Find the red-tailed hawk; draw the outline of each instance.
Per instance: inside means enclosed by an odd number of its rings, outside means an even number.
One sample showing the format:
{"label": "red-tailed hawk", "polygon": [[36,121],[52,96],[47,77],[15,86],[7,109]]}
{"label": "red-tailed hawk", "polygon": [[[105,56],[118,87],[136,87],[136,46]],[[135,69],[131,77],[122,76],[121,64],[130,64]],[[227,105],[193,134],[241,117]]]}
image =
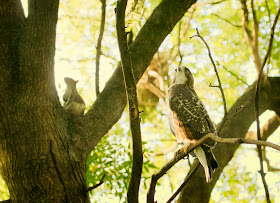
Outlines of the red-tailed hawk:
{"label": "red-tailed hawk", "polygon": [[[182,143],[189,146],[192,142],[193,143],[209,133],[217,133],[215,127],[210,118],[203,104],[197,95],[193,88],[194,80],[192,75],[189,69],[183,66],[179,66],[176,70],[175,76],[171,85],[168,90],[167,97],[167,102],[169,109],[169,122],[171,130],[173,134],[176,138],[178,143]],[[198,147],[194,151],[194,153],[199,160],[204,169],[206,178],[206,182],[211,182],[211,175],[218,166],[217,162],[212,152],[212,149],[215,143],[210,141]]]}

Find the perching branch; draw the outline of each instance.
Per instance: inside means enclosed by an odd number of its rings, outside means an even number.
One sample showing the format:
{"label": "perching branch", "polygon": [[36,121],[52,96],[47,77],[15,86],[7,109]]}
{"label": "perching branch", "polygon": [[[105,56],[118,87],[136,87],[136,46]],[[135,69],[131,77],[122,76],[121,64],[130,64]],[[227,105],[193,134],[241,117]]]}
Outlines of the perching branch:
{"label": "perching branch", "polygon": [[190,38],[197,37],[199,37],[204,43],[208,51],[208,54],[214,68],[214,70],[216,74],[219,86],[218,84],[218,86],[221,92],[222,97],[223,101],[224,109],[224,120],[225,118],[226,117],[228,113],[227,112],[227,107],[224,93],[221,82],[215,63],[212,57],[210,49],[207,43],[204,39],[199,33],[198,29],[196,29],[197,32],[198,33]]}
{"label": "perching branch", "polygon": [[141,179],[143,161],[142,146],[140,123],[137,98],[136,85],[132,68],[132,64],[127,42],[127,38],[125,30],[125,13],[127,2],[127,0],[118,0],[116,10],[116,26],[117,36],[121,60],[122,69],[124,80],[127,98],[129,107],[129,114],[130,126],[132,137],[133,149],[132,153],[133,157],[132,169],[130,179],[127,195],[127,200],[129,203],[134,202],[138,203],[139,187]]}
{"label": "perching branch", "polygon": [[253,144],[261,146],[265,146],[270,147],[279,151],[280,151],[280,146],[273,143],[259,140],[255,140],[242,138],[241,137],[237,138],[222,138],[212,133],[210,133],[203,137],[193,144],[189,146],[184,146],[180,149],[181,153],[175,158],[171,160],[159,170],[156,174],[152,175],[152,179],[150,185],[147,196],[147,203],[154,203],[154,198],[156,183],[158,179],[165,175],[167,171],[171,168],[179,161],[185,157],[196,148],[204,143],[209,139],[210,139],[218,143],[229,144],[243,144],[241,143],[248,144]]}
{"label": "perching branch", "polygon": [[[259,94],[260,86],[262,75],[263,70],[267,60],[270,56],[274,36],[274,32],[278,19],[280,12],[280,8],[279,8],[272,27],[271,29],[270,36],[271,34],[270,38],[267,52],[263,61],[259,74],[256,87],[255,100],[255,112],[257,127],[257,134],[258,140],[261,140],[260,128],[259,113]],[[258,146],[258,153],[260,161],[260,170],[259,172],[261,176],[265,191],[266,195],[266,198],[267,202],[271,202],[269,197],[269,193],[267,184],[265,180],[265,175],[264,171],[263,162],[262,151],[260,146]]]}
{"label": "perching branch", "polygon": [[100,63],[100,57],[102,53],[101,48],[105,25],[106,9],[106,0],[100,0],[102,4],[101,9],[102,7],[101,22],[100,27],[100,31],[97,44],[96,51],[96,65],[95,80],[96,96],[98,96],[100,92],[99,87],[99,73],[100,67],[99,69]]}
{"label": "perching branch", "polygon": [[98,187],[102,184],[104,183],[105,174],[104,174],[101,179],[99,183],[93,186],[88,188],[87,190],[88,192]]}

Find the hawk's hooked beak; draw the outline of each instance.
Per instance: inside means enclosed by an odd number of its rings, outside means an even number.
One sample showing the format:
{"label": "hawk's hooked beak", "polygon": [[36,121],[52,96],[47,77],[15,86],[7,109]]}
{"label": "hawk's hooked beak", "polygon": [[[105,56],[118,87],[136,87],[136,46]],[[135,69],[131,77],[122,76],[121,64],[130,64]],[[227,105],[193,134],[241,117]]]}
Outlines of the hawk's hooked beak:
{"label": "hawk's hooked beak", "polygon": [[181,71],[183,69],[181,67],[177,67],[175,70],[176,73]]}

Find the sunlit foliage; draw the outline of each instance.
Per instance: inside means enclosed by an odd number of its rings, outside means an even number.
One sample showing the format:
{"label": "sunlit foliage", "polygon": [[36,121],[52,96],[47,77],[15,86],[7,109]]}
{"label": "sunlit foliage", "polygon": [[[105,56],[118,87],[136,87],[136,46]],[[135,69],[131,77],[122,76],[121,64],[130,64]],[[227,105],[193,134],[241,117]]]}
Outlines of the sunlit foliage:
{"label": "sunlit foliage", "polygon": [[[200,33],[209,44],[215,61],[219,63],[218,68],[224,89],[228,107],[230,107],[245,90],[250,85],[256,80],[256,74],[251,51],[245,39],[241,25],[242,10],[239,1],[225,1],[218,4],[209,4],[213,1],[200,0],[189,10],[160,47],[151,64],[151,69],[158,73],[163,81],[162,87],[157,87],[164,93],[167,89],[175,69],[180,63],[190,68],[195,78],[195,89],[205,105],[213,121],[218,125],[223,115],[223,109],[221,96],[217,88],[209,87],[209,83],[216,84],[217,80],[203,43],[197,38],[189,39],[196,33],[195,28],[199,29]],[[101,5],[100,1],[61,0],[57,30],[55,76],[60,99],[65,87],[62,77],[69,76],[79,80],[78,88],[88,107],[95,101],[94,82],[96,46],[99,30],[101,15]],[[86,177],[88,186],[92,186],[98,183],[105,173],[105,181],[102,185],[91,192],[91,202],[125,202],[126,191],[128,184],[132,160],[131,153],[131,139],[127,115],[125,112],[122,117],[104,137],[88,157]],[[144,163],[141,187],[140,201],[144,202],[151,175],[172,157],[179,147],[169,131],[164,98],[149,103],[141,104],[140,109],[144,111],[140,115],[141,119],[144,155]],[[258,172],[259,164],[254,147],[244,146],[238,150],[233,158],[223,172],[212,193],[211,202],[264,202],[263,189]],[[115,20],[114,9],[116,0],[108,0],[104,38],[102,42],[102,52],[100,68],[100,83],[101,91],[117,66],[119,58],[115,29]],[[262,57],[266,53],[267,43],[269,36],[271,22],[275,18],[276,8],[280,6],[278,0],[271,1],[257,0],[255,4],[259,22],[259,47]],[[145,0],[143,1],[129,1],[127,16],[128,31],[132,30],[135,37],[153,10],[161,0]],[[159,181],[160,185],[157,189],[157,199],[164,201],[177,189],[182,182],[189,169],[187,160],[182,160]],[[269,76],[280,76],[280,61],[279,57],[280,49],[280,27],[278,23],[271,59],[265,70]],[[280,199],[279,172],[268,172],[268,183],[274,203]],[[8,195],[7,189],[1,179],[0,186],[0,199],[6,199]],[[268,150],[268,156],[275,166],[279,165],[274,152]],[[279,137],[276,132],[270,139],[279,144]],[[150,82],[156,85],[155,80],[151,75],[147,75]],[[139,92],[139,97],[144,97],[143,92]],[[143,86],[138,88],[148,89]],[[252,20],[252,14],[248,18]],[[165,72],[159,72],[165,68]]]}

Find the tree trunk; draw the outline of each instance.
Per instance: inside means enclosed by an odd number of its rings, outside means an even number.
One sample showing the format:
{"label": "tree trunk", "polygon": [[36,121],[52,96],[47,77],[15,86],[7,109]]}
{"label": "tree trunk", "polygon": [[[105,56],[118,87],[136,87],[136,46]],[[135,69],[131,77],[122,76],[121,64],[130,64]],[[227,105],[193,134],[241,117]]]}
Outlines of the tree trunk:
{"label": "tree trunk", "polygon": [[[86,186],[85,173],[86,156],[120,117],[126,103],[123,81],[120,66],[106,85],[106,86],[89,112],[83,117],[76,116],[66,113],[60,105],[55,86],[54,75],[55,36],[59,1],[29,0],[29,16],[25,19],[20,0],[12,0],[8,1],[0,1],[0,145],[0,160],[2,164],[3,177],[7,183],[12,201],[19,202],[90,202]],[[130,48],[136,81],[141,77],[153,56],[162,42],[188,9],[197,0],[179,0],[174,2],[170,0],[163,0],[153,13],[139,33]]]}
{"label": "tree trunk", "polygon": [[29,2],[29,18],[24,17],[20,0],[12,1],[1,1],[0,6],[1,43],[0,60],[1,83],[0,90],[0,157],[3,166],[2,170],[3,176],[8,186],[11,198],[14,202],[89,202],[85,181],[85,154],[78,154],[73,141],[75,134],[70,134],[72,117],[67,115],[63,110],[58,99],[54,84],[54,71],[55,35],[58,7],[58,1],[49,2],[38,0]]}

